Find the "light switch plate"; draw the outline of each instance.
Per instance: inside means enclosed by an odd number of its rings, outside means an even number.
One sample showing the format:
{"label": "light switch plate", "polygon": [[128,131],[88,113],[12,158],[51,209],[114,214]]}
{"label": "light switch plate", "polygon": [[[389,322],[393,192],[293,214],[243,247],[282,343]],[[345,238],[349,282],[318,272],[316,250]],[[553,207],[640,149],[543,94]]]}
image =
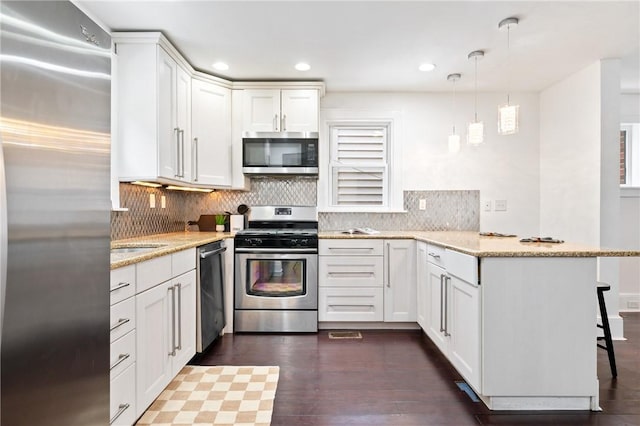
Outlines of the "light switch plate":
{"label": "light switch plate", "polygon": [[419,210],[426,210],[426,199],[420,199],[419,202]]}
{"label": "light switch plate", "polygon": [[489,200],[485,200],[483,203],[483,207],[485,212],[490,212],[491,210],[491,201]]}
{"label": "light switch plate", "polygon": [[152,209],[156,207],[156,199],[155,194],[150,194],[149,199],[149,205]]}
{"label": "light switch plate", "polygon": [[495,211],[507,211],[507,200],[495,200]]}

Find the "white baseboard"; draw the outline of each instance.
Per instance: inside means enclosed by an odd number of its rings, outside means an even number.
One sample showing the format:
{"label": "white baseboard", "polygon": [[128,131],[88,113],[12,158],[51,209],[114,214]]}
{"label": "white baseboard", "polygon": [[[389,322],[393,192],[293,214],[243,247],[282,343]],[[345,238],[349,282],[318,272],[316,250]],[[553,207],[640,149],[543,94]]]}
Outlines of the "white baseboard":
{"label": "white baseboard", "polygon": [[619,293],[619,312],[640,312],[640,293]]}

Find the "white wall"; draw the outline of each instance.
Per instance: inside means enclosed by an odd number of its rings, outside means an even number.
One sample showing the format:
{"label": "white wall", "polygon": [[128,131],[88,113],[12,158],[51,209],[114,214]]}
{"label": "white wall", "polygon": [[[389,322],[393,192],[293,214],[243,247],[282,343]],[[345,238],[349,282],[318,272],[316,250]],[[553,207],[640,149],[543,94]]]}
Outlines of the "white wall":
{"label": "white wall", "polygon": [[[608,59],[597,62],[540,92],[540,233],[585,244],[608,247],[619,247],[620,211],[619,183],[618,179],[619,167],[620,79],[620,60]],[[618,316],[619,264],[618,258],[599,258],[598,279],[611,284],[611,291],[606,294],[607,307],[613,336],[622,337],[622,319]]]}
{"label": "white wall", "polygon": [[[344,109],[401,112],[403,131],[403,190],[480,190],[481,200],[492,200],[492,212],[481,211],[481,231],[510,232],[526,236],[537,235],[539,227],[539,205],[538,94],[526,93],[511,94],[512,103],[520,103],[520,132],[514,135],[497,136],[497,106],[505,102],[506,94],[482,93],[478,95],[478,117],[485,122],[485,143],[478,147],[467,146],[464,142],[467,122],[473,117],[473,94],[456,94],[456,129],[463,141],[461,151],[455,155],[448,154],[447,139],[452,127],[452,93],[329,93],[321,100],[321,109]],[[507,200],[507,212],[493,212],[493,203],[496,199]]]}
{"label": "white wall", "polygon": [[[620,203],[620,221],[622,230],[621,234],[620,247],[626,249],[640,250],[640,188],[622,189]],[[620,263],[620,310],[640,310],[640,258],[621,258]],[[625,123],[640,123],[640,94],[621,94],[620,122]],[[640,150],[635,158],[640,162]]]}

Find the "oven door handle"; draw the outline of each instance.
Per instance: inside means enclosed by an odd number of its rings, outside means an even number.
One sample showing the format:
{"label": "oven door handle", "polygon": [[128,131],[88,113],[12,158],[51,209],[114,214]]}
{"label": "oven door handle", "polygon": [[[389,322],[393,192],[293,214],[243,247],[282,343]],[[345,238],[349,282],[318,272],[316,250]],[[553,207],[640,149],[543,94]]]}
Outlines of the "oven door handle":
{"label": "oven door handle", "polygon": [[300,253],[305,253],[316,254],[318,249],[312,248],[236,248],[235,251],[237,253],[252,253],[259,254],[263,253],[270,254],[277,254]]}
{"label": "oven door handle", "polygon": [[203,259],[207,258],[214,255],[224,252],[228,248],[224,247],[222,248],[206,252],[201,252],[200,254],[200,258]]}

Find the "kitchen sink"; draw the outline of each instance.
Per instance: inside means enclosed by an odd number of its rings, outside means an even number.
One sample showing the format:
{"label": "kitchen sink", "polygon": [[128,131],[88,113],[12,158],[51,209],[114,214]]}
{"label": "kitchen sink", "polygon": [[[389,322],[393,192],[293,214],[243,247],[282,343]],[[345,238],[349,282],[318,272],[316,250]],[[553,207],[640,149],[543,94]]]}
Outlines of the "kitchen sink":
{"label": "kitchen sink", "polygon": [[144,245],[140,245],[121,247],[111,248],[110,252],[111,254],[134,253],[139,253],[149,251],[166,246],[165,244],[146,244]]}

